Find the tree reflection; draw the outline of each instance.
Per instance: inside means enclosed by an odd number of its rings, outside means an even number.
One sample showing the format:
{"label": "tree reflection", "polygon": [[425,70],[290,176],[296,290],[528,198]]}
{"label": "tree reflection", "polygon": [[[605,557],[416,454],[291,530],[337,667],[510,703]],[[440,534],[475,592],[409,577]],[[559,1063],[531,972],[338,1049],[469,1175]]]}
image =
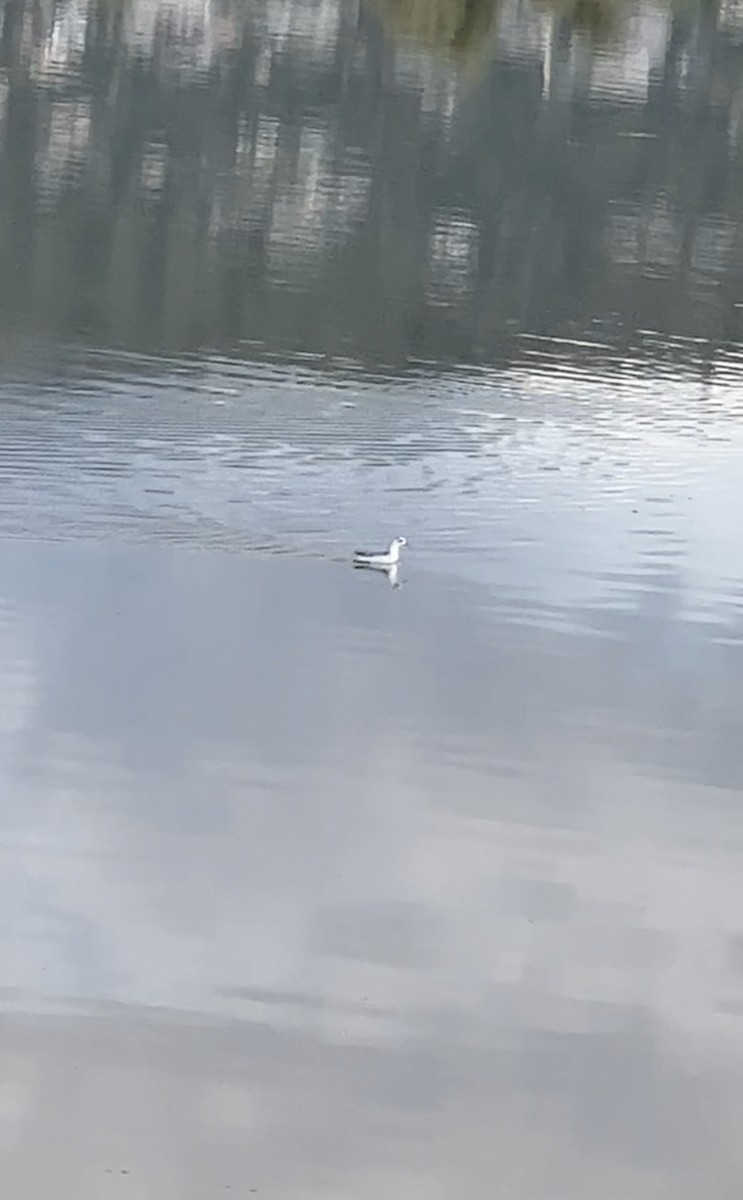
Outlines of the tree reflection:
{"label": "tree reflection", "polygon": [[[741,44],[734,14],[708,8],[678,11],[648,1],[639,9],[580,0],[580,8],[486,0],[373,0],[359,11],[335,0],[214,7],[192,0],[156,5],[141,0],[34,4],[19,2],[4,9],[0,74],[0,319],[3,327],[140,347],[245,346],[250,354],[308,351],[390,363],[417,356],[448,361],[519,354],[518,331],[613,342],[646,327],[715,340],[739,335],[741,285]],[[457,63],[479,57],[479,76],[464,83]]]}
{"label": "tree reflection", "polygon": [[379,12],[385,27],[393,37],[408,39],[425,48],[446,51],[453,56],[466,60],[471,57],[481,57],[493,32],[498,0],[396,0],[373,0],[374,8]]}

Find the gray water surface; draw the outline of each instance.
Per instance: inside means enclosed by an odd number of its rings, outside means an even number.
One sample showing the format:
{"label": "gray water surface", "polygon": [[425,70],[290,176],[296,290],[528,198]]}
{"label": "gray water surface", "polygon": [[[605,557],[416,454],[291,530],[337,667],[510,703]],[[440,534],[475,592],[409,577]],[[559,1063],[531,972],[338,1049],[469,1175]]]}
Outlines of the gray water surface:
{"label": "gray water surface", "polygon": [[126,1177],[135,1195],[216,1196],[227,1186],[279,1196],[485,1194],[497,1179],[522,1196],[691,1196],[713,1178],[717,1196],[735,1196],[739,1177],[735,1122],[740,1114],[743,897],[740,881],[740,627],[686,623],[664,603],[596,616],[593,637],[512,621],[483,586],[421,569],[401,589],[341,564],[163,549],[17,543],[2,548],[1,816],[4,1106],[5,1168],[20,1193],[45,1195],[61,1175],[69,1196],[115,1195]]}
{"label": "gray water surface", "polygon": [[[0,1139],[5,1190],[20,1200],[200,1200],[229,1194],[292,1200],[491,1200],[739,1200],[743,1106],[743,698],[743,401],[742,24],[734,4],[365,0],[58,2],[7,2],[0,10]],[[353,547],[408,536],[399,588],[349,565]]]}

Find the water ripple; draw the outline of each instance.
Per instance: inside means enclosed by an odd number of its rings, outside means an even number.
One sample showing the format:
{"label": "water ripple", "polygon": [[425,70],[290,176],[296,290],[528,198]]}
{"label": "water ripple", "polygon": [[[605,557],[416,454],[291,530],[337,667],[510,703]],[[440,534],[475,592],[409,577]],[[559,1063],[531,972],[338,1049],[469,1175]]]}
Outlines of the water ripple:
{"label": "water ripple", "polygon": [[1,454],[0,532],[18,536],[106,536],[107,531],[128,538],[342,558],[357,541],[405,530],[414,556],[503,589],[516,585],[522,597],[554,589],[559,612],[587,602],[632,604],[671,589],[693,602],[702,593],[719,607],[743,580],[742,554],[726,513],[743,486],[739,481],[740,395],[731,366],[735,350],[720,354],[720,369],[701,382],[693,366],[676,363],[676,372],[604,363],[569,356],[587,350],[541,338],[541,357],[502,370],[414,373],[394,382],[306,364],[265,365],[215,359],[163,358],[75,350],[62,353],[56,369],[23,367],[4,381],[0,395],[4,432]]}

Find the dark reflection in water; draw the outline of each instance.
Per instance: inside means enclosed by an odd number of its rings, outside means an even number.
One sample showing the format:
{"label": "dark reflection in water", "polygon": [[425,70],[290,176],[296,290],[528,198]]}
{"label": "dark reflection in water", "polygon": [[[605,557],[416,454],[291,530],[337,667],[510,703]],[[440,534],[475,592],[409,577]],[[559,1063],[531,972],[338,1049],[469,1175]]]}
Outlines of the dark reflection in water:
{"label": "dark reflection in water", "polygon": [[545,3],[378,0],[361,9],[339,0],[255,4],[19,2],[4,5],[0,83],[0,301],[3,328],[141,348],[238,347],[245,356],[288,350],[398,364],[408,358],[491,361],[521,351],[513,336],[524,331],[623,346],[643,328],[703,338],[707,354],[741,333],[741,266],[741,21],[733,4],[598,3],[569,6]]}
{"label": "dark reflection in water", "polygon": [[693,1196],[706,1180],[724,1198],[738,1195],[741,1037],[743,904],[740,870],[741,619],[731,616],[723,630],[738,645],[721,656],[717,631],[655,616],[603,614],[594,639],[516,625],[481,589],[428,573],[397,593],[340,565],[169,551],[14,543],[3,547],[0,694],[0,811],[3,1110],[8,1178],[42,1189],[56,1170],[82,1200],[99,1195],[106,1170],[129,1169],[137,1193],[191,1198],[254,1185],[277,1197],[479,1195],[506,1172],[514,1196]]}

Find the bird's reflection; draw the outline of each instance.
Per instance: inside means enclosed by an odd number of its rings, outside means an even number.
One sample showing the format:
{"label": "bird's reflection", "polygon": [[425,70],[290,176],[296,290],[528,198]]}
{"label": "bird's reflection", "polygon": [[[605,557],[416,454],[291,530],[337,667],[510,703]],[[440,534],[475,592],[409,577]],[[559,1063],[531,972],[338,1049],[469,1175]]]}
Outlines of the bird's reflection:
{"label": "bird's reflection", "polygon": [[402,583],[399,572],[399,564],[397,563],[387,566],[374,565],[361,563],[354,563],[355,570],[364,571],[377,575],[386,576],[388,582],[391,587],[396,588],[400,587]]}

